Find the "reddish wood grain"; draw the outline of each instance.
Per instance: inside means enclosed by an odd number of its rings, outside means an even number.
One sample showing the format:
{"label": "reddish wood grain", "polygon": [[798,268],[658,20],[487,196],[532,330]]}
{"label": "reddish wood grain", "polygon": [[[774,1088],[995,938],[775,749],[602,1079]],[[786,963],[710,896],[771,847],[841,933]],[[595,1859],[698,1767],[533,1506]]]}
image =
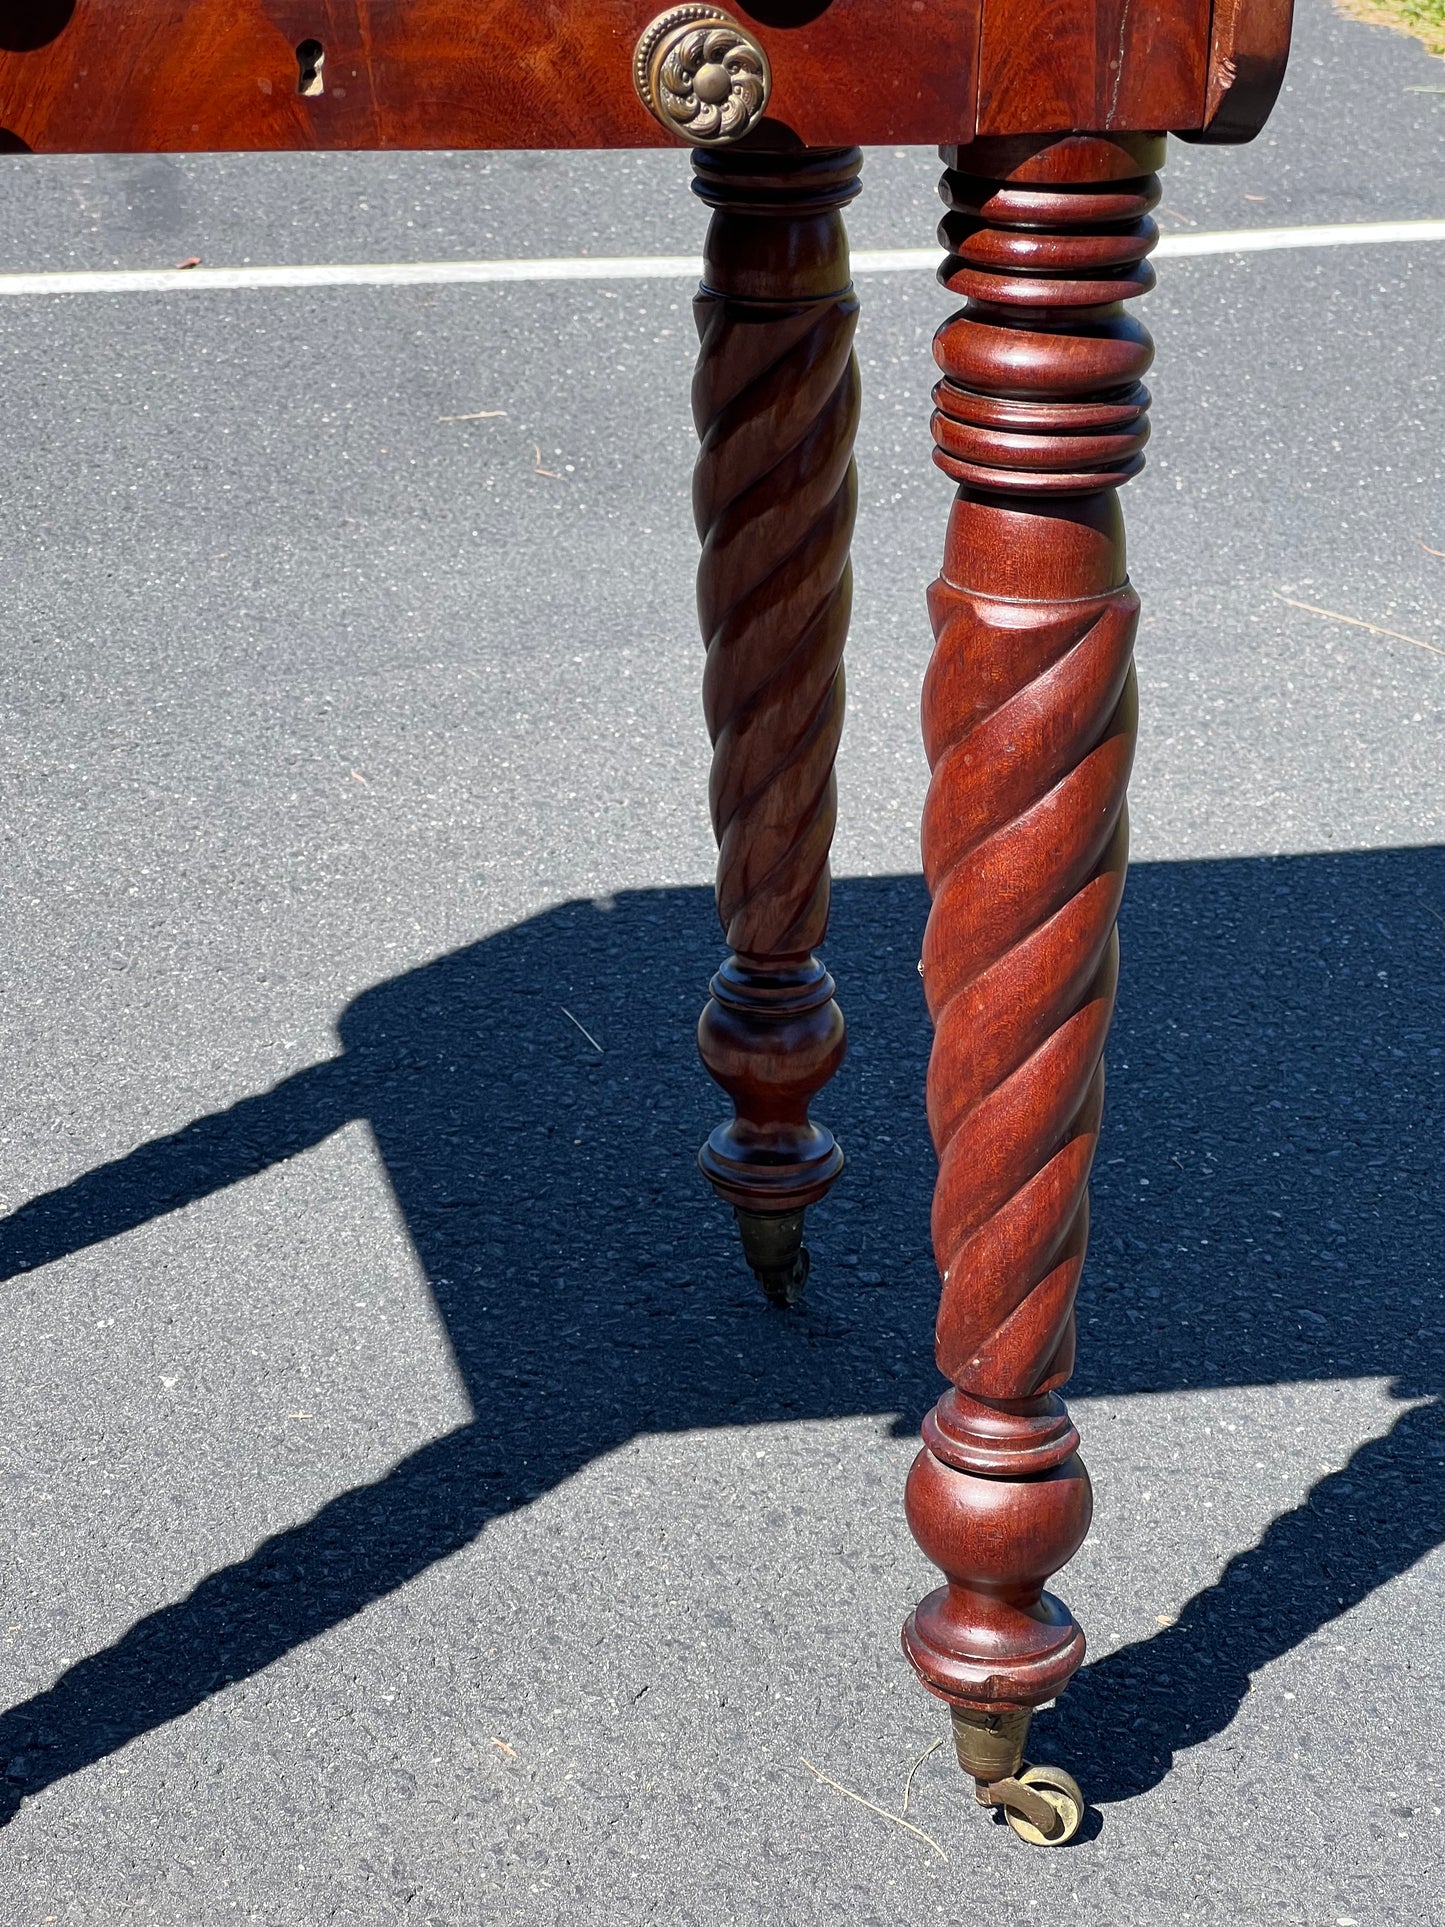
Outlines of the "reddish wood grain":
{"label": "reddish wood grain", "polygon": [[[673,139],[645,110],[631,86],[632,50],[660,0],[326,0],[0,0],[0,132],[5,144],[43,152],[415,148],[662,147]],[[951,144],[979,134],[1033,133],[1076,128],[1206,130],[1206,139],[1249,139],[1278,91],[1289,30],[1289,0],[1216,0],[1212,42],[1209,0],[750,0],[728,8],[766,47],[776,83],[766,120],[750,141],[771,149],[876,142]],[[319,91],[301,94],[296,48],[313,40],[325,50]]]}
{"label": "reddish wood grain", "polygon": [[1115,925],[1126,859],[1125,789],[1133,750],[1136,700],[1131,656],[1138,602],[1127,581],[1116,489],[1143,465],[1151,342],[1121,302],[1148,289],[1162,140],[1071,136],[1054,141],[982,141],[956,152],[944,183],[945,283],[967,300],[936,336],[935,461],[958,482],[941,577],[929,595],[936,647],[924,690],[924,734],[932,775],[923,822],[924,869],[934,901],[922,950],[925,992],[936,1029],[928,1083],[929,1119],[940,1161],[932,1224],[942,1284],[936,1360],[953,1385],[927,1421],[905,1501],[913,1533],[947,1578],[908,1621],[903,1643],[926,1686],[961,1708],[1031,1707],[1055,1696],[1081,1661],[1084,1638],[1065,1607],[1042,1589],[1086,1534],[1091,1502],[1074,1429],[1056,1393],[1073,1369],[1075,1295],[1088,1237],[1088,1182],[1103,1100],[1103,1051],[1118,976]]}
{"label": "reddish wood grain", "polygon": [[829,906],[829,854],[836,814],[834,763],[845,712],[842,655],[851,605],[850,545],[858,493],[852,454],[861,394],[853,341],[858,316],[840,210],[856,192],[861,153],[855,149],[793,156],[720,152],[695,155],[698,191],[713,209],[695,311],[701,344],[692,400],[701,443],[693,500],[703,549],[698,578],[699,615],[707,650],[703,705],[714,750],[710,797],[719,850],[716,904],[732,953],[718,973],[698,1031],[702,1060],[733,1101],[735,1117],[712,1132],[699,1161],[719,1195],[741,1212],[791,1219],[793,1259],[762,1265],[744,1219],[745,1247],[766,1287],[789,1302],[804,1278],[801,1211],[825,1194],[843,1164],[832,1134],[809,1119],[809,1103],[842,1061],[845,1033],[831,978],[814,953],[825,935]]}
{"label": "reddish wood grain", "polygon": [[1148,130],[1198,126],[1203,113],[1210,29],[1210,0],[1173,0],[1165,6],[1149,0],[988,0],[983,13],[977,129],[980,135],[1036,133],[1084,128]]}
{"label": "reddish wood grain", "polygon": [[[662,0],[323,0],[75,0],[75,5],[0,1],[0,129],[35,151],[650,147],[676,144],[639,102],[630,77],[634,46]],[[766,46],[776,83],[767,119],[754,144],[788,147],[903,140],[935,142],[965,138],[974,124],[979,0],[909,0],[883,8],[874,0],[759,0],[728,8]],[[325,48],[322,93],[299,95],[296,46],[313,38]]]}

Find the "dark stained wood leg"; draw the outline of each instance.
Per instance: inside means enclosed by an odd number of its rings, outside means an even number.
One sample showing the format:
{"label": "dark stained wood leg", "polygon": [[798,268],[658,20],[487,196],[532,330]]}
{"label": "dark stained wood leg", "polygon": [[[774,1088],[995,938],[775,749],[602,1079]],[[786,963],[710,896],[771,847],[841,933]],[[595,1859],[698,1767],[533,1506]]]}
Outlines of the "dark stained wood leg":
{"label": "dark stained wood leg", "polygon": [[698,1157],[702,1172],[736,1212],[749,1264],[775,1303],[795,1303],[807,1276],[803,1212],[826,1193],[844,1163],[832,1134],[809,1118],[809,1103],[843,1060],[844,1028],[831,977],[814,953],[827,928],[835,799],[834,763],[844,712],[842,654],[851,604],[849,548],[857,504],[852,450],[859,409],[859,376],[851,345],[858,315],[840,209],[856,194],[861,153],[850,149],[779,154],[720,151],[695,154],[695,190],[713,210],[695,310],[701,345],[692,398],[700,443],[693,502],[702,545],[697,598],[707,654],[703,701],[714,752],[709,797],[719,849],[716,904],[731,953],[717,973],[698,1029],[702,1062],[732,1100],[735,1116],[712,1132]]}
{"label": "dark stained wood leg", "polygon": [[1152,343],[1119,302],[1148,290],[1161,138],[1063,136],[944,149],[944,280],[967,304],[938,330],[934,460],[957,482],[942,575],[929,594],[936,646],[923,695],[925,742],[933,774],[923,822],[923,863],[933,902],[924,944],[924,987],[936,1031],[928,1079],[929,1120],[940,1162],[932,1229],[942,1284],[935,1356],[951,1386],[928,1417],[905,1497],[911,1531],[948,1580],[907,1621],[904,1648],[926,1687],[951,1705],[960,1760],[986,1800],[1028,1817],[1018,1775],[1031,1711],[1061,1692],[1083,1658],[1085,1638],[1066,1607],[1042,1588],[1083,1542],[1091,1515],[1091,1489],[1059,1390],[1072,1372],[1075,1295],[1088,1237],[1088,1185],[1104,1093],[1103,1053],[1118,972],[1115,924],[1127,859],[1126,791],[1137,716],[1132,646],[1139,604],[1127,578],[1117,487],[1142,467]]}

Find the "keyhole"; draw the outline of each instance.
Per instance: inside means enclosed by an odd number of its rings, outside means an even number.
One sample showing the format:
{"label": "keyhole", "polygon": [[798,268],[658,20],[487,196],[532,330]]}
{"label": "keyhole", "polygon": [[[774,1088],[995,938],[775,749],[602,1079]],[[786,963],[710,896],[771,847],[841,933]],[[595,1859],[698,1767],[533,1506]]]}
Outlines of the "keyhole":
{"label": "keyhole", "polygon": [[323,45],[315,39],[307,39],[298,44],[295,50],[299,69],[298,93],[303,96],[318,96],[324,93],[323,67],[325,55]]}

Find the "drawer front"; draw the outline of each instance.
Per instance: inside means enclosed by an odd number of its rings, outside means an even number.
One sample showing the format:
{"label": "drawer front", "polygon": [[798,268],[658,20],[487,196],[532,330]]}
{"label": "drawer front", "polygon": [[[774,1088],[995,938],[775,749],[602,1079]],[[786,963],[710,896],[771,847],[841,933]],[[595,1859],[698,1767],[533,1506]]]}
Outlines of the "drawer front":
{"label": "drawer front", "polygon": [[[413,148],[602,148],[676,145],[640,103],[631,80],[635,42],[661,7],[657,0],[32,0],[0,9],[0,145],[46,152]],[[723,4],[763,44],[774,82],[765,127],[780,144],[936,143],[969,139],[974,125],[980,0],[754,0],[758,10]]]}

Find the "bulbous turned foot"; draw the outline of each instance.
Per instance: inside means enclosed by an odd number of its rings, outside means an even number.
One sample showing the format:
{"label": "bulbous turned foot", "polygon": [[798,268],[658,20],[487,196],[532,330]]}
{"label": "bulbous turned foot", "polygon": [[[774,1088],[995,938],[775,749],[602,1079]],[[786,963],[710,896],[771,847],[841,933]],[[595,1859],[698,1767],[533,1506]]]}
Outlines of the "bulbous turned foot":
{"label": "bulbous turned foot", "polygon": [[955,1708],[977,1707],[991,1714],[1039,1706],[1059,1696],[1084,1657],[1084,1637],[1065,1604],[1044,1590],[1044,1580],[1072,1557],[1087,1535],[1092,1506],[1088,1477],[1074,1449],[1079,1436],[1055,1395],[988,1404],[954,1391],[947,1393],[923,1423],[924,1444],[909,1474],[904,1497],[908,1521],[918,1545],[948,1581],[922,1601],[902,1630],[905,1653],[927,1688]]}
{"label": "bulbous turned foot", "polygon": [[715,1128],[699,1153],[699,1166],[719,1197],[733,1208],[747,1261],[771,1302],[786,1309],[799,1302],[810,1267],[803,1236],[805,1210],[824,1197],[844,1165],[843,1154],[829,1131],[808,1118],[808,1100],[841,1064],[845,1042],[844,1021],[833,996],[834,980],[814,956],[773,964],[733,955],[712,979],[712,997],[699,1023],[699,1050],[707,1070],[733,1099],[735,1117]]}
{"label": "bulbous turned foot", "polygon": [[760,1213],[734,1208],[746,1260],[771,1303],[786,1310],[797,1305],[801,1299],[810,1269],[809,1253],[803,1245],[805,1212]]}

